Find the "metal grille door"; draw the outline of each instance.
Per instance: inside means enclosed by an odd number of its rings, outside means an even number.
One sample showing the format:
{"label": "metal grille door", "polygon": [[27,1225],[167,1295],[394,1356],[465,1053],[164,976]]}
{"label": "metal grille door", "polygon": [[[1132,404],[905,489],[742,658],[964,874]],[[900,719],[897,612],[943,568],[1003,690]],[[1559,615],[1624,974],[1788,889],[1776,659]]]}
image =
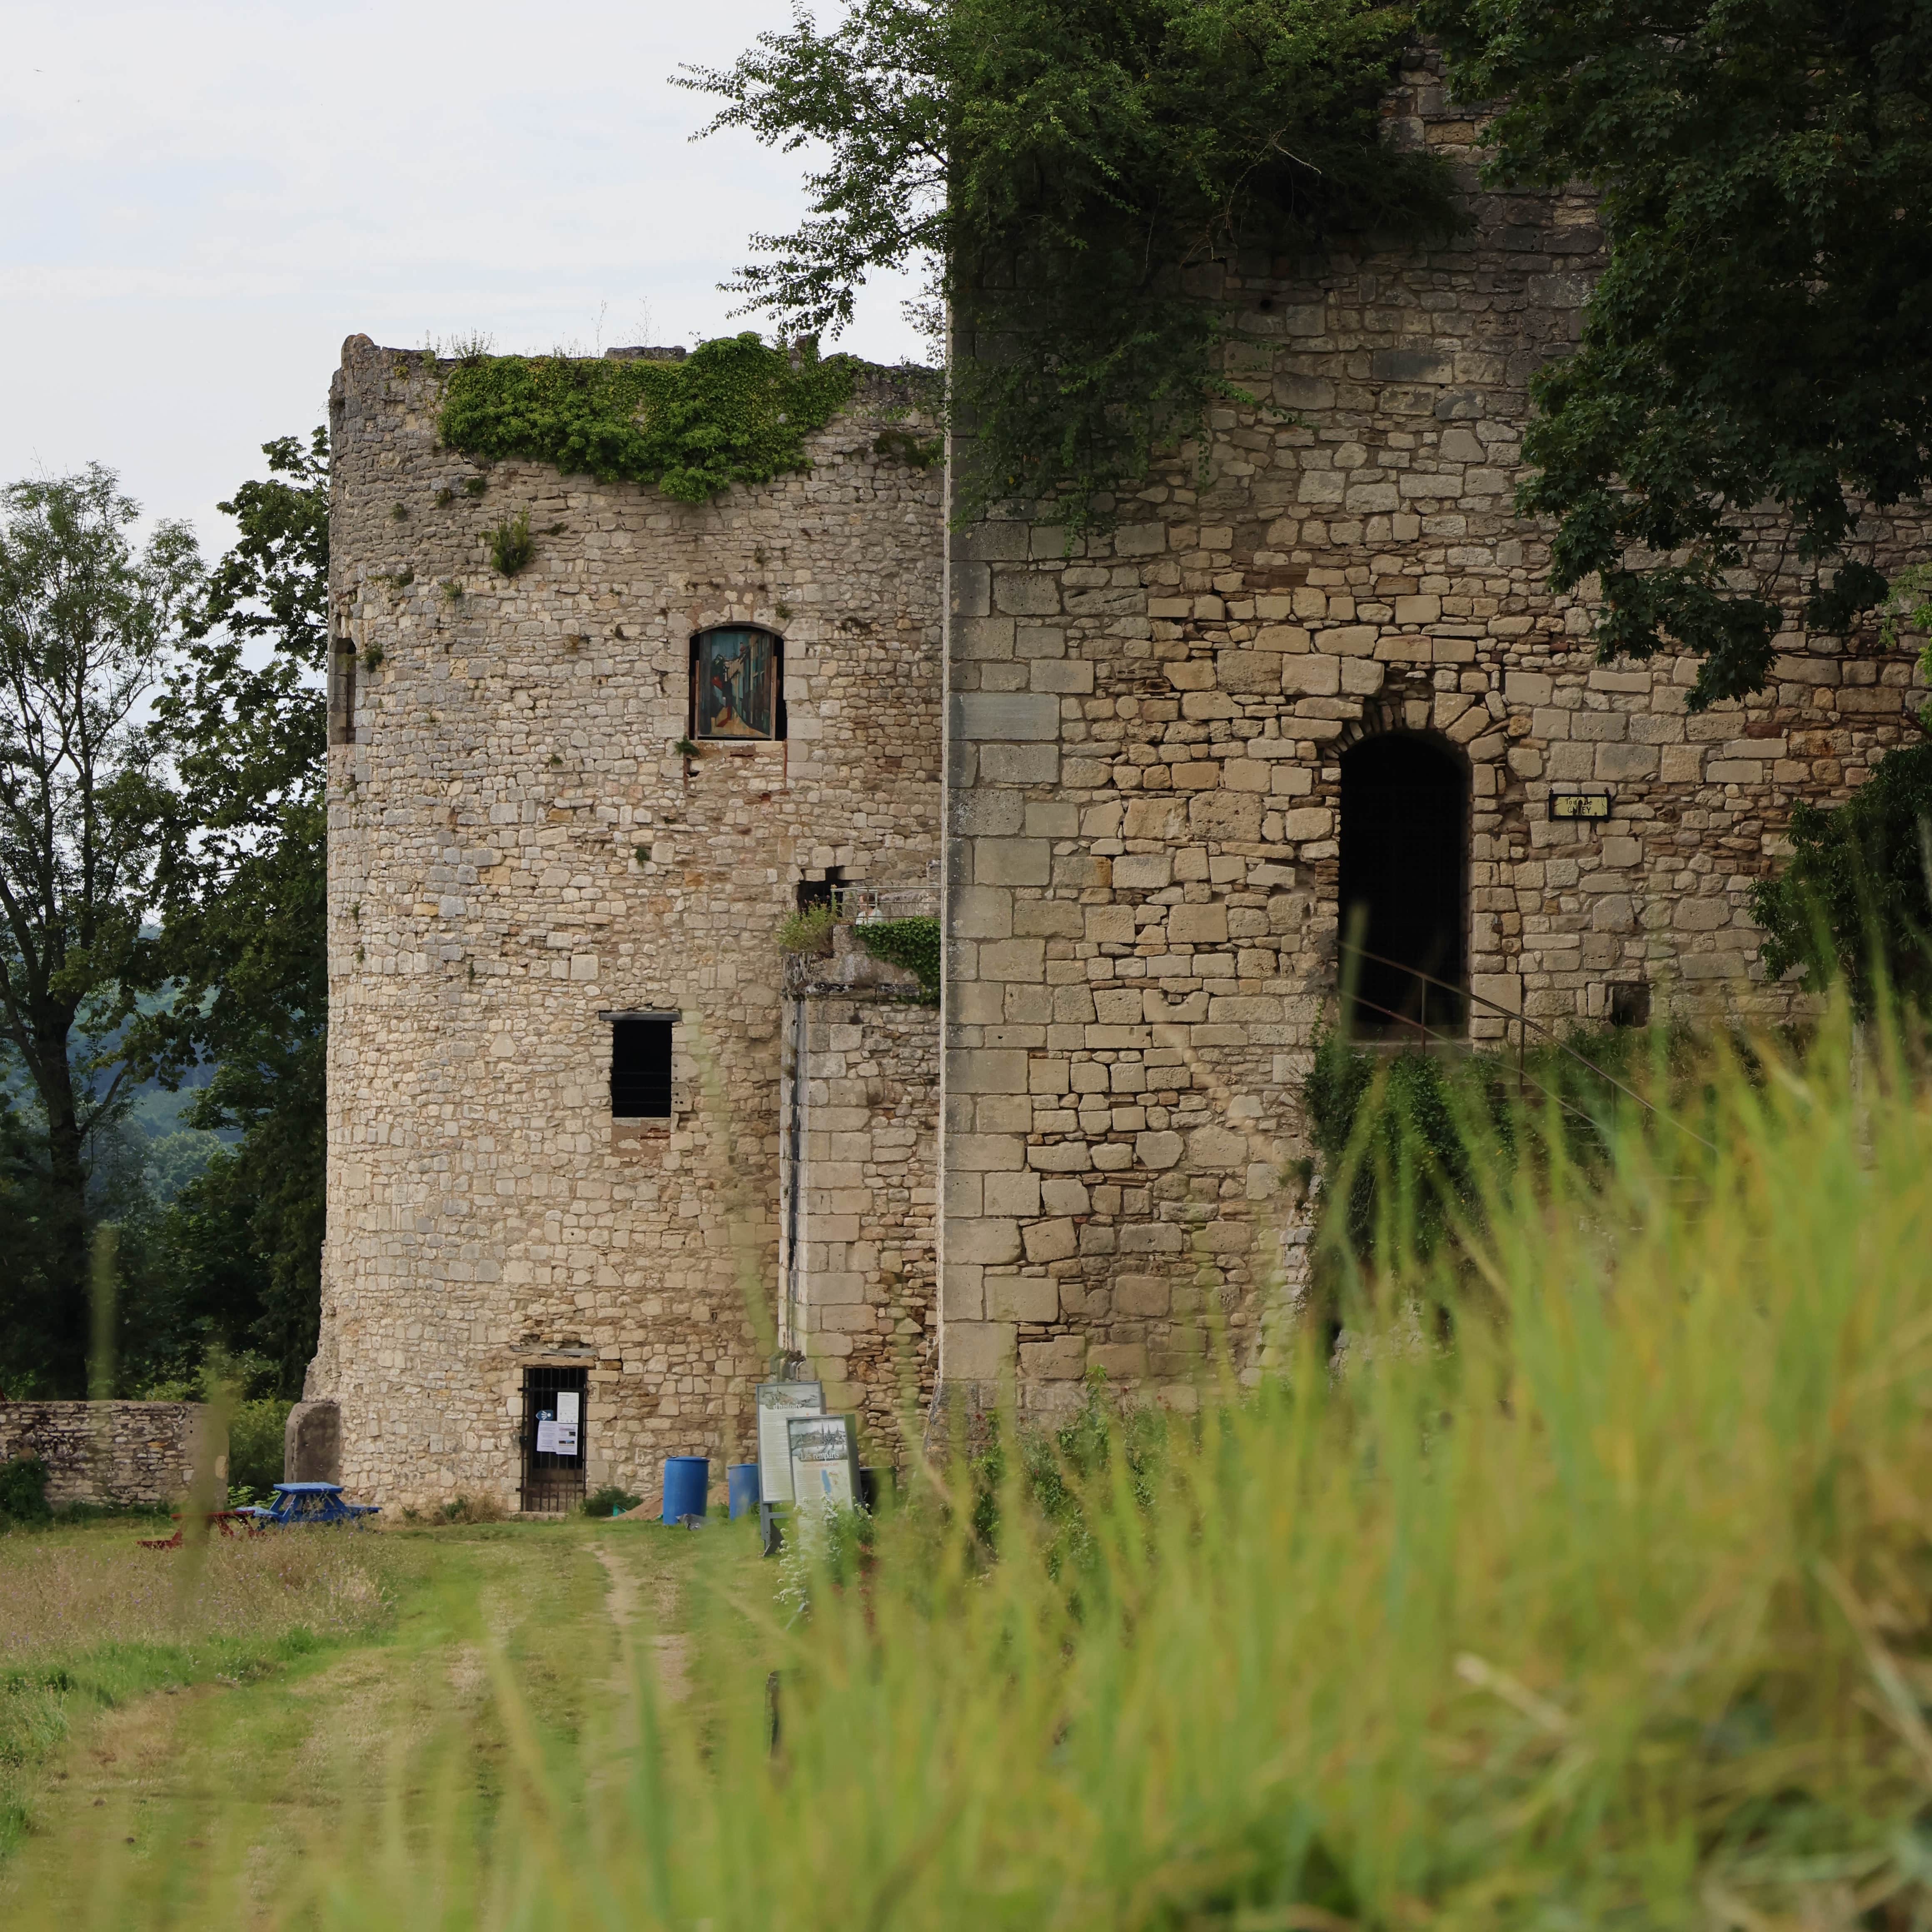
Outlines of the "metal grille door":
{"label": "metal grille door", "polygon": [[[522,1429],[519,1437],[522,1454],[521,1510],[526,1514],[567,1513],[579,1506],[585,1495],[587,1444],[587,1371],[583,1367],[530,1366],[524,1370]],[[563,1423],[574,1410],[576,1425],[574,1448],[567,1451],[538,1444],[555,1438],[544,1425]]]}

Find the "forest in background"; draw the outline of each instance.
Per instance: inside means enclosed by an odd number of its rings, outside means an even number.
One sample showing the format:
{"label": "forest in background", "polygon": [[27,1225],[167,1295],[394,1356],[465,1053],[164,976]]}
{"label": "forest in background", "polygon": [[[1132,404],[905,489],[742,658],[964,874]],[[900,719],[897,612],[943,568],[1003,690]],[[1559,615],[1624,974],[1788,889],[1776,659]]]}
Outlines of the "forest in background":
{"label": "forest in background", "polygon": [[207,566],[184,526],[163,523],[137,544],[138,509],[106,469],[10,485],[0,503],[0,1388],[15,1399],[97,1394],[174,1398],[199,1393],[213,1370],[247,1397],[280,1405],[298,1394],[316,1328],[322,1220],[326,1013],[324,748],[328,472],[325,433],[266,444],[266,470],[220,506],[238,524],[236,544]]}

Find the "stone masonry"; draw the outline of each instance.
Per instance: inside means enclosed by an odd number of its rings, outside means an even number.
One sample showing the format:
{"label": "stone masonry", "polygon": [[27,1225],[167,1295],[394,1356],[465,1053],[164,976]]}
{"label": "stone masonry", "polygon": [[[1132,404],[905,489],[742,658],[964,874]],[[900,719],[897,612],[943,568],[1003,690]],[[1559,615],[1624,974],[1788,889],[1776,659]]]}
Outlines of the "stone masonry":
{"label": "stone masonry", "polygon": [[72,1503],[126,1506],[176,1503],[188,1495],[212,1452],[216,1481],[226,1481],[226,1437],[209,1440],[208,1411],[196,1402],[113,1401],[0,1402],[0,1463],[18,1457],[37,1459],[47,1466],[47,1501],[56,1508]]}
{"label": "stone masonry", "polygon": [[[1207,435],[1124,505],[1110,533],[1078,539],[1012,515],[953,536],[950,550],[946,1043],[940,1370],[946,1387],[979,1396],[1010,1381],[1028,1410],[1064,1408],[1089,1368],[1185,1400],[1190,1359],[1217,1334],[1249,1378],[1264,1364],[1268,1316],[1298,1284],[1305,1234],[1278,1187],[1288,1160],[1305,1154],[1295,1100],[1318,1030],[1336,1010],[1340,758],[1366,733],[1430,733],[1455,748],[1468,780],[1468,945],[1476,1040],[1511,1036],[1516,1012],[1553,1024],[1602,1018],[1612,986],[1654,988],[1658,1010],[1771,1022],[1792,1012],[1794,989],[1764,983],[1745,894],[1780,854],[1791,801],[1842,800],[1885,748],[1916,737],[1911,652],[1790,632],[1762,696],[1688,715],[1688,660],[1599,667],[1585,604],[1548,594],[1546,534],[1513,512],[1529,376],[1573,340],[1601,244],[1587,200],[1482,193],[1474,125],[1445,104],[1431,56],[1417,56],[1389,108],[1393,138],[1442,150],[1467,189],[1472,230],[1435,251],[1238,264],[1202,284],[1232,315],[1226,371],[1257,404],[1216,409]],[[1585,788],[1610,794],[1609,821],[1555,821],[1551,795]],[[1879,532],[1880,553],[1924,555],[1923,530]]]}
{"label": "stone masonry", "polygon": [[[812,470],[698,508],[519,463],[480,470],[437,446],[438,364],[352,338],[334,391],[329,1196],[322,1334],[307,1394],[340,1405],[344,1480],[383,1502],[517,1495],[520,1377],[536,1365],[587,1368],[589,1478],[653,1493],[663,1454],[746,1453],[754,1382],[774,1360],[806,1363],[862,1420],[870,1456],[900,1455],[904,1414],[953,1395],[1051,1416],[1076,1401],[1084,1374],[1185,1403],[1203,1350],[1222,1346],[1251,1380],[1302,1282],[1306,1233],[1282,1178],[1305,1150],[1297,1099],[1314,1042],[1336,1013],[1342,758],[1372,734],[1421,734],[1448,748],[1467,788],[1466,939],[1473,1041],[1604,1017],[1628,991],[1665,1012],[1762,1024],[1802,1010],[1795,988],[1764,981],[1747,894],[1780,856],[1792,801],[1838,802],[1916,726],[1911,651],[1789,631],[1761,696],[1689,715],[1690,661],[1598,666],[1586,603],[1547,592],[1547,533],[1514,512],[1530,376],[1574,340],[1601,243],[1586,200],[1488,194],[1476,184],[1478,127],[1444,101],[1430,56],[1416,56],[1389,104],[1391,137],[1443,151],[1466,188],[1471,229],[1435,250],[1228,264],[1200,286],[1232,316],[1226,372],[1243,389],[1098,532],[1074,536],[1012,512],[950,528],[939,477],[883,455],[910,394],[883,370],[812,446]],[[946,983],[939,1016],[842,940],[832,960],[782,966],[773,937],[803,881],[921,888],[941,857]],[[789,738],[684,755],[690,639],[722,622],[758,622],[783,637]],[[605,1013],[676,1011],[674,1120],[612,1123]],[[489,568],[487,531],[527,509],[537,558],[513,580]],[[1880,563],[1924,554],[1926,530],[1905,519],[1870,532]],[[1552,800],[1583,790],[1608,800],[1607,819],[1558,820]]]}
{"label": "stone masonry", "polygon": [[935,1285],[940,1016],[933,1007],[918,1004],[914,975],[871,958],[842,927],[832,958],[793,962],[794,1009],[785,1043],[780,1102],[787,1148],[781,1186],[780,1327],[782,1341],[824,1379],[829,1408],[856,1410],[872,1452],[898,1461],[904,1456],[908,1420],[922,1416],[934,1394],[938,1364],[938,1312]]}
{"label": "stone masonry", "polygon": [[[775,1342],[782,960],[774,938],[803,878],[922,882],[938,854],[939,477],[877,453],[880,417],[909,400],[882,371],[812,447],[812,469],[700,507],[522,463],[480,469],[438,445],[441,368],[432,358],[351,338],[334,388],[330,871],[330,1160],[322,1336],[306,1393],[340,1405],[343,1480],[373,1500],[413,1505],[464,1492],[517,1505],[522,1372],[545,1364],[587,1369],[586,1479],[654,1493],[664,1454],[745,1454],[751,1442],[750,1390]],[[682,754],[693,634],[728,622],[762,624],[784,638],[788,736]],[[671,1121],[613,1124],[609,1012],[679,1012]],[[487,532],[522,511],[537,538],[535,562],[509,579],[488,564]]]}

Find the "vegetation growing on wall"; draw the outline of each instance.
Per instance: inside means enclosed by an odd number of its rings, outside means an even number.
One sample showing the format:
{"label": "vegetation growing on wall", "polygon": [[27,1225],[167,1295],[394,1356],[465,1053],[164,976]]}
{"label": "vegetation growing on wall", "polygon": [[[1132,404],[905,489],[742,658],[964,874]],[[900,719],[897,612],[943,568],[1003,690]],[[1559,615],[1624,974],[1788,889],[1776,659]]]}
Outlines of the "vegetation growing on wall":
{"label": "vegetation growing on wall", "polygon": [[1786,612],[1748,554],[1754,508],[1773,503],[1790,518],[1795,561],[1811,576],[1806,622],[1840,631],[1887,593],[1859,516],[1921,496],[1932,476],[1932,302],[1924,238],[1932,218],[1932,17],[1918,0],[1652,0],[1579,8],[1564,0],[1424,0],[1423,20],[1448,46],[1456,90],[1468,99],[1508,100],[1491,128],[1498,184],[1546,189],[1582,180],[1598,193],[1610,251],[1576,352],[1541,370],[1532,385],[1538,412],[1523,448],[1537,471],[1520,496],[1525,510],[1559,518],[1552,582],[1559,591],[1600,581],[1598,640],[1605,656],[1645,658],[1672,640],[1703,655],[1691,708],[1764,688]]}
{"label": "vegetation growing on wall", "polygon": [[733,285],[788,332],[836,331],[851,320],[856,290],[872,271],[936,263],[936,285],[973,350],[953,368],[954,395],[975,430],[962,475],[964,514],[1004,496],[1051,500],[1071,524],[1109,514],[1104,497],[1143,476],[1156,448],[1173,446],[1229,388],[1218,371],[1226,315],[1211,300],[1214,272],[1240,254],[1304,254],[1341,237],[1414,236],[1454,223],[1445,174],[1428,155],[1397,152],[1381,140],[1380,110],[1413,22],[1409,8],[1341,0],[858,0],[828,32],[801,10],[788,29],[767,33],[729,70],[687,69],[683,83],[724,100],[712,128],[742,128],[782,150],[823,142],[830,158],[806,180],[814,212],[792,234],[752,238],[763,255]]}
{"label": "vegetation growing on wall", "polygon": [[808,466],[804,444],[850,400],[859,364],[848,356],[820,358],[810,344],[792,352],[768,345],[749,332],[704,344],[682,361],[507,357],[466,359],[448,376],[439,430],[446,446],[478,460],[527,458],[608,482],[622,480],[652,484],[677,501],[707,501],[734,483],[757,484]]}
{"label": "vegetation growing on wall", "polygon": [[932,917],[914,917],[855,924],[854,934],[872,956],[916,974],[923,997],[935,1003],[940,994],[944,943],[940,920]]}
{"label": "vegetation growing on wall", "polygon": [[1794,855],[1780,875],[1752,886],[1752,915],[1766,931],[1762,954],[1766,972],[1774,978],[1796,967],[1814,992],[1842,976],[1858,1010],[1870,1012],[1886,982],[1916,1006],[1932,1000],[1932,743],[1892,751],[1877,762],[1869,779],[1843,804],[1826,809],[1801,800],[1794,804],[1790,829]]}

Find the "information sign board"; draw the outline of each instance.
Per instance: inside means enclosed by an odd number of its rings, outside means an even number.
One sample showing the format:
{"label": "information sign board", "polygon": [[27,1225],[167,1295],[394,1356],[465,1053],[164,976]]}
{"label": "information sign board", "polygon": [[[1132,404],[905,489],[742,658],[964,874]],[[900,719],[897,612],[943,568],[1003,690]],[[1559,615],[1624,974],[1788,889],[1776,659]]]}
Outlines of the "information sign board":
{"label": "information sign board", "polygon": [[814,1381],[769,1382],[757,1385],[758,1440],[761,1500],[765,1503],[789,1503],[793,1497],[789,1442],[785,1426],[790,1417],[800,1414],[816,1415],[824,1413],[823,1384]]}
{"label": "information sign board", "polygon": [[818,1510],[856,1507],[860,1498],[856,1418],[850,1414],[789,1417],[788,1424],[794,1506],[802,1514],[816,1506]]}

